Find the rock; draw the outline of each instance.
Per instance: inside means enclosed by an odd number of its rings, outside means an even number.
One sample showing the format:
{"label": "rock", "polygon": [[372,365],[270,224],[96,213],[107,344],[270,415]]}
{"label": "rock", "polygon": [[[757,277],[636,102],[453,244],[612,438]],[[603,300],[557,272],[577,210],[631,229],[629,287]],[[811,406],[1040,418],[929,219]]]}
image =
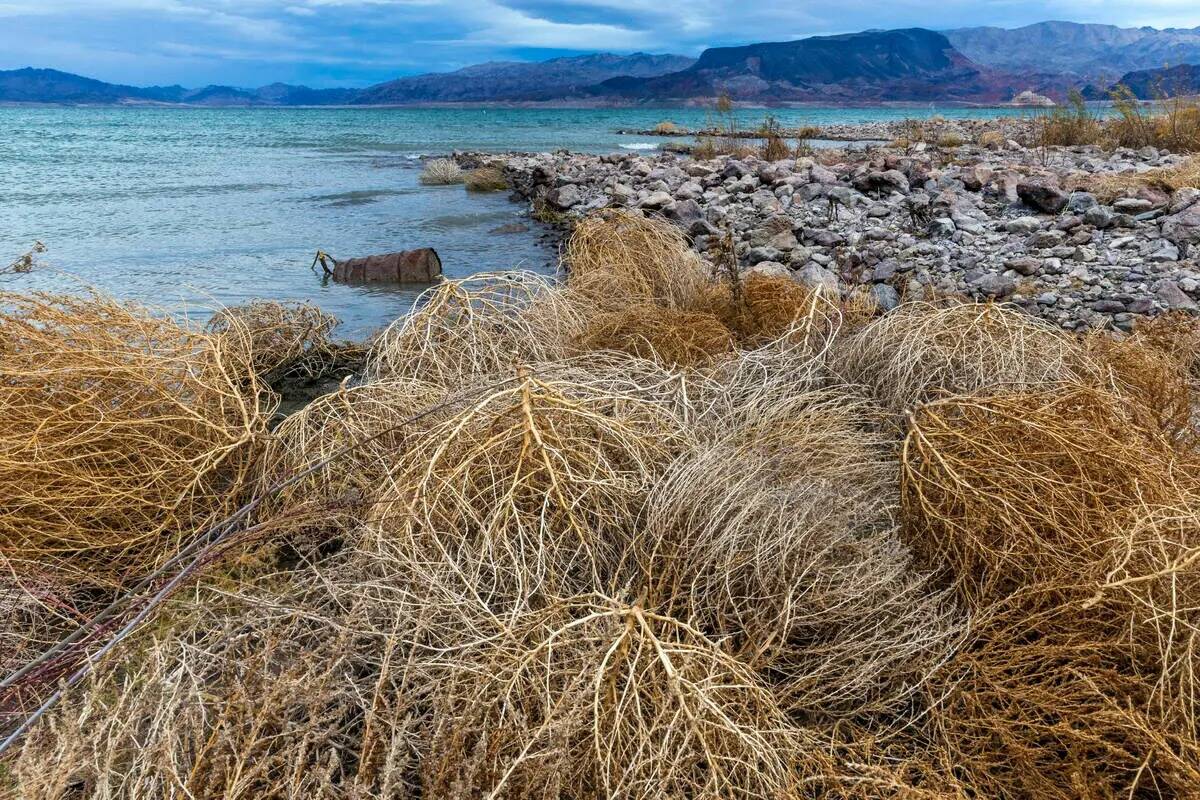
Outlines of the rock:
{"label": "rock", "polygon": [[636,197],[636,193],[632,188],[625,184],[621,183],[615,183],[609,189],[609,193],[615,203],[619,205],[627,205],[633,202]]}
{"label": "rock", "polygon": [[782,258],[782,254],[778,249],[767,246],[751,248],[746,257],[749,263],[754,264],[765,262],[777,262]]}
{"label": "rock", "polygon": [[986,273],[969,284],[977,293],[990,298],[1003,298],[1012,294],[1015,289],[1015,284],[1012,280],[997,273]]}
{"label": "rock", "polygon": [[368,284],[381,283],[387,284],[406,283],[431,283],[442,276],[442,264],[437,253],[432,247],[349,259],[336,262],[332,275],[334,282],[353,284],[364,283]]}
{"label": "rock", "polygon": [[702,197],[704,191],[702,186],[698,183],[694,181],[687,181],[680,186],[675,192],[675,197],[680,200],[695,200]]}
{"label": "rock", "polygon": [[1011,100],[1011,104],[1015,106],[1046,107],[1053,107],[1058,104],[1052,99],[1044,95],[1037,93],[1030,89],[1017,93]]}
{"label": "rock", "polygon": [[660,209],[674,202],[672,197],[668,192],[659,190],[652,192],[642,199],[639,205],[643,208],[652,209]]}
{"label": "rock", "polygon": [[813,181],[819,184],[826,185],[832,185],[838,183],[838,178],[837,174],[826,168],[818,164],[814,164],[811,169],[811,176]]}
{"label": "rock", "polygon": [[1084,223],[1098,229],[1107,229],[1113,225],[1113,213],[1106,207],[1097,205],[1089,208],[1084,211],[1082,219]]}
{"label": "rock", "polygon": [[787,267],[781,263],[773,261],[762,261],[740,272],[742,276],[755,275],[760,275],[768,277],[781,277],[795,280],[797,276]]}
{"label": "rock", "polygon": [[1005,225],[1005,230],[1010,233],[1019,234],[1029,234],[1040,230],[1042,226],[1041,220],[1036,217],[1028,216],[1024,216],[1008,221]]}
{"label": "rock", "polygon": [[831,296],[837,296],[839,285],[837,277],[827,269],[814,262],[809,262],[796,273],[796,278],[802,283],[816,289],[821,289],[831,293]]}
{"label": "rock", "polygon": [[994,170],[989,166],[980,164],[976,164],[964,170],[961,177],[962,184],[966,189],[976,192],[981,191],[984,186],[990,183],[994,174]]}
{"label": "rock", "polygon": [[777,234],[767,241],[766,246],[774,248],[780,251],[787,252],[796,248],[799,244],[793,232],[789,229]]}
{"label": "rock", "polygon": [[1081,191],[1075,191],[1070,194],[1067,206],[1072,212],[1079,213],[1085,212],[1100,205],[1096,197],[1092,193]]}
{"label": "rock", "polygon": [[898,170],[893,169],[882,171],[871,171],[855,177],[851,184],[863,194],[896,191],[907,193],[910,187],[907,177]]}
{"label": "rock", "polygon": [[1125,304],[1121,301],[1110,299],[1103,299],[1091,302],[1088,306],[1093,310],[1102,313],[1117,313],[1124,312],[1126,308]]}
{"label": "rock", "polygon": [[885,281],[893,277],[899,269],[899,263],[894,259],[885,259],[875,266],[872,272],[871,280],[875,282]]}
{"label": "rock", "polygon": [[1016,189],[1018,196],[1022,202],[1031,207],[1048,214],[1058,214],[1066,207],[1068,200],[1068,195],[1052,180],[1045,178],[1031,178],[1026,180],[1018,182]]}
{"label": "rock", "polygon": [[1038,231],[1029,237],[1026,243],[1027,247],[1034,249],[1047,249],[1055,247],[1063,243],[1065,239],[1065,235],[1062,231],[1056,230]]}
{"label": "rock", "polygon": [[1200,243],[1200,203],[1195,203],[1178,213],[1164,218],[1161,222],[1161,230],[1164,237],[1178,245],[1186,243],[1191,244]]}
{"label": "rock", "polygon": [[1179,286],[1175,281],[1165,279],[1158,282],[1155,287],[1155,296],[1170,309],[1175,310],[1179,309],[1193,311],[1200,309],[1197,305]]}
{"label": "rock", "polygon": [[1176,191],[1172,196],[1169,207],[1169,213],[1173,214],[1177,214],[1194,205],[1200,200],[1200,189],[1189,187],[1185,187]]}
{"label": "rock", "polygon": [[1178,246],[1166,240],[1159,240],[1157,248],[1145,257],[1148,261],[1158,263],[1174,262],[1179,260],[1180,256],[1180,250]]}
{"label": "rock", "polygon": [[893,287],[887,284],[876,284],[871,287],[871,294],[882,310],[889,311],[897,307],[900,302],[900,297],[898,291]]}
{"label": "rock", "polygon": [[546,193],[545,198],[546,202],[558,209],[564,211],[582,203],[582,195],[578,186],[574,184],[567,184],[552,189]]}
{"label": "rock", "polygon": [[664,209],[663,216],[678,224],[686,229],[690,229],[695,222],[704,219],[702,209],[696,201],[688,199],[672,203]]}
{"label": "rock", "polygon": [[928,231],[929,235],[934,238],[946,238],[954,235],[956,228],[952,219],[944,217],[940,217],[933,220],[930,224]]}
{"label": "rock", "polygon": [[1118,213],[1139,214],[1150,210],[1155,207],[1151,200],[1140,198],[1123,198],[1115,201],[1112,205],[1113,209]]}
{"label": "rock", "polygon": [[1041,260],[1033,257],[1025,257],[1010,260],[1006,263],[1006,267],[1024,276],[1031,276],[1036,274],[1041,270],[1042,264]]}

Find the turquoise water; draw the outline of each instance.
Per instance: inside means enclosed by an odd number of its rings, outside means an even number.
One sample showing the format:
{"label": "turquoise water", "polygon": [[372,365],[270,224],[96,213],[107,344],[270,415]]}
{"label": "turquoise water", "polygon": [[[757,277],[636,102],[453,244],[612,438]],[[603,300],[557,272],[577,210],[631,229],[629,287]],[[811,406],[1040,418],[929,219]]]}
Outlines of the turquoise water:
{"label": "turquoise water", "polygon": [[[437,247],[449,276],[516,267],[549,270],[557,258],[532,231],[525,234],[491,234],[498,226],[523,220],[523,207],[500,195],[469,195],[460,187],[422,187],[418,182],[419,156],[454,150],[573,150],[594,152],[653,148],[662,141],[615,134],[616,129],[648,128],[666,118],[685,126],[701,126],[710,115],[702,109],[252,109],[28,108],[4,107],[0,115],[0,268],[39,239],[48,246],[41,269],[29,274],[0,276],[0,287],[22,290],[74,290],[90,284],[124,297],[203,316],[204,309],[254,298],[311,299],[343,319],[346,334],[360,335],[393,319],[410,307],[413,292],[329,285],[308,269],[317,248],[342,257],[426,246]],[[939,112],[945,116],[993,116],[996,110],[934,109],[808,109],[772,111],[784,125],[896,118]],[[739,122],[750,125],[762,119],[763,112],[738,111]]]}

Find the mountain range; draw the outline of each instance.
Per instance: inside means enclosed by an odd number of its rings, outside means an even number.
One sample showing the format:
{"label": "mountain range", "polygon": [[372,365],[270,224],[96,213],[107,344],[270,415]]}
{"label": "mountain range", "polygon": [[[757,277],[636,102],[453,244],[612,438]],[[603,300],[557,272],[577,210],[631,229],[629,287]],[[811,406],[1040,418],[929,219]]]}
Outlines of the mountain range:
{"label": "mountain range", "polygon": [[994,69],[1015,73],[1035,72],[1057,74],[1076,83],[1111,83],[1127,72],[1159,68],[1169,65],[1200,63],[1200,27],[1189,29],[1122,28],[1110,25],[1049,21],[1012,29],[977,27],[946,31],[947,38],[958,51],[971,60]]}
{"label": "mountain range", "polygon": [[0,70],[0,102],[82,104],[181,104],[207,106],[392,105],[463,103],[571,103],[596,105],[705,101],[724,93],[737,100],[767,103],[808,102],[861,103],[896,101],[956,101],[986,103],[1006,101],[1025,88],[1061,97],[1069,87],[1108,86],[1118,79],[1137,82],[1139,89],[1162,81],[1164,64],[1177,65],[1174,73],[1165,74],[1181,86],[1194,86],[1195,69],[1179,65],[1200,64],[1200,28],[1162,30],[1064,22],[1045,22],[1014,29],[979,27],[938,32],[920,28],[885,30],[706,49],[697,59],[676,55],[598,53],[539,62],[489,62],[450,72],[405,77],[361,89],[318,89],[277,83],[257,88],[117,85],[50,69]]}

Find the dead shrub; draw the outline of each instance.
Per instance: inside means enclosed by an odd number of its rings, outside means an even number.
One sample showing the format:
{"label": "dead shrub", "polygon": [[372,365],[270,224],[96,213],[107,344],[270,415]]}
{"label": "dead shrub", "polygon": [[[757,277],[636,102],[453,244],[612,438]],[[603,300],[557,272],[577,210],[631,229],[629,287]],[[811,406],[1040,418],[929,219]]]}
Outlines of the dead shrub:
{"label": "dead shrub", "polygon": [[922,403],[947,394],[969,394],[1043,388],[1079,379],[1080,343],[1058,329],[1013,308],[1000,305],[957,303],[942,305],[910,301],[874,321],[853,335],[840,339],[833,366],[845,380],[865,386],[885,410],[899,417]]}
{"label": "dead shrub", "polygon": [[1148,187],[1171,193],[1183,188],[1200,188],[1200,158],[1193,157],[1178,166],[1157,168],[1141,172],[1114,172],[1083,176],[1079,188],[1094,193],[1101,202],[1110,203],[1127,196],[1136,196],[1138,190]]}
{"label": "dead shrub", "polygon": [[781,136],[775,134],[771,134],[766,137],[760,149],[760,155],[763,160],[771,162],[780,161],[789,158],[793,153]]}
{"label": "dead shrub", "polygon": [[744,412],[715,431],[715,439],[680,458],[647,502],[648,514],[629,555],[652,604],[702,630],[770,681],[779,703],[797,718],[817,722],[897,713],[907,705],[936,663],[947,655],[956,629],[950,606],[912,566],[908,550],[900,543],[889,513],[895,501],[895,467],[883,439],[860,425],[870,414],[846,394],[828,389],[742,407]]}
{"label": "dead shrub", "polygon": [[658,361],[669,366],[694,366],[710,362],[717,357],[732,350],[733,340],[729,331],[720,320],[710,314],[664,308],[654,305],[643,304],[631,306],[623,310],[597,314],[589,320],[577,344],[584,350],[615,350]]}
{"label": "dead shrub", "polygon": [[1037,146],[1077,146],[1095,144],[1101,140],[1103,129],[1098,117],[1089,110],[1083,97],[1077,90],[1072,89],[1069,94],[1067,104],[1055,106],[1047,112],[1036,119]]}
{"label": "dead shrub", "polygon": [[519,380],[484,394],[412,441],[389,476],[369,523],[372,546],[412,570],[414,586],[449,585],[497,613],[521,609],[550,597],[606,587],[646,496],[687,437],[673,407],[619,374],[591,373],[547,364],[544,375],[535,368],[523,371]]}
{"label": "dead shrub", "polygon": [[1183,310],[1163,313],[1151,318],[1140,319],[1135,327],[1133,340],[1166,354],[1180,364],[1193,380],[1200,380],[1200,318]]}
{"label": "dead shrub", "polygon": [[1025,586],[1065,580],[1077,582],[1085,564],[1102,564],[1111,548],[1110,530],[1118,516],[1145,504],[1168,503],[1175,497],[1178,463],[1170,441],[1143,418],[1145,412],[1102,390],[1082,386],[979,397],[953,397],[931,402],[916,412],[904,447],[901,481],[906,533],[931,564],[939,564],[956,579],[965,597],[977,604],[1001,599]]}
{"label": "dead shrub", "polygon": [[367,374],[375,378],[398,378],[438,384],[449,389],[478,378],[511,376],[516,364],[552,360],[566,354],[568,339],[578,329],[573,321],[578,313],[546,277],[527,272],[479,274],[463,280],[447,281],[421,294],[412,313],[397,320],[376,339],[367,357]]}
{"label": "dead shrub", "polygon": [[[1129,622],[1119,615],[1058,605],[1059,587],[1038,587],[989,612],[974,625],[974,642],[957,656],[932,683],[932,690],[944,700],[932,718],[960,778],[980,797],[1190,797],[1200,780],[1200,751],[1193,721],[1164,713],[1154,697],[1157,675],[1129,639]],[[1185,705],[1195,708],[1190,696]]]}
{"label": "dead shrub", "polygon": [[256,301],[242,305],[223,308],[211,316],[205,330],[213,335],[229,337],[230,347],[242,350],[241,357],[249,362],[255,374],[271,385],[290,380],[314,380],[325,376],[349,356],[353,361],[353,354],[347,353],[346,348],[335,344],[329,336],[340,321],[310,303],[285,303],[270,301]]}
{"label": "dead shrub", "polygon": [[1003,132],[996,130],[986,130],[979,134],[975,142],[980,146],[992,150],[996,150],[1005,146],[1006,142]]}
{"label": "dead shrub", "polygon": [[429,185],[451,185],[464,182],[462,170],[456,162],[451,159],[442,158],[428,161],[425,165],[419,179],[422,184]]}
{"label": "dead shrub", "polygon": [[1145,106],[1127,87],[1120,85],[1112,94],[1113,105],[1118,114],[1108,123],[1107,132],[1112,143],[1118,146],[1137,148],[1150,146],[1179,153],[1200,152],[1200,104],[1195,99],[1181,96],[1160,98],[1155,106]]}
{"label": "dead shrub", "polygon": [[436,694],[431,755],[423,767],[423,796],[592,798],[774,798],[798,796],[799,734],[788,723],[771,694],[752,671],[687,624],[644,607],[595,595],[564,600],[542,611],[520,617],[467,658],[445,664],[450,676]]}
{"label": "dead shrub", "polygon": [[1153,346],[1138,336],[1117,339],[1105,334],[1096,334],[1085,338],[1084,343],[1099,385],[1128,399],[1148,412],[1153,429],[1165,433],[1172,440],[1185,446],[1194,441],[1195,433],[1192,423],[1196,398],[1187,369],[1170,351]]}
{"label": "dead shrub", "polygon": [[142,309],[98,295],[83,297],[3,294],[0,298],[0,460],[0,480],[6,488],[0,506],[0,558],[18,574],[59,574],[83,584],[111,585],[149,568],[171,553],[183,538],[236,505],[265,438],[266,417],[260,408],[265,392],[238,348],[229,347],[229,338],[196,333]]}
{"label": "dead shrub", "polygon": [[705,270],[698,255],[691,250],[681,230],[665,220],[647,218],[639,213],[623,210],[609,210],[585,218],[575,228],[567,245],[565,260],[569,275],[568,290],[585,305],[603,310],[617,310],[630,304],[649,303],[671,308],[687,308],[706,279]]}
{"label": "dead shrub", "polygon": [[395,465],[399,455],[412,437],[433,423],[433,416],[408,425],[410,418],[433,406],[445,397],[445,390],[433,385],[405,379],[383,379],[352,386],[344,386],[319,398],[288,418],[276,429],[263,457],[259,489],[262,493],[335,457],[336,461],[276,494],[272,501],[274,508],[313,502],[349,505],[360,510],[373,499],[375,489],[383,478]]}
{"label": "dead shrub", "polygon": [[508,181],[502,169],[496,167],[484,166],[473,170],[467,173],[464,180],[466,190],[473,192],[493,192],[504,191],[508,189]]}
{"label": "dead shrub", "polygon": [[823,347],[838,332],[863,323],[872,312],[856,296],[845,301],[822,291],[814,290],[788,277],[751,274],[732,283],[728,280],[709,284],[699,295],[694,307],[717,316],[732,332],[741,345],[754,347],[787,335],[801,337],[814,348]]}
{"label": "dead shrub", "polygon": [[416,792],[416,769],[428,724],[421,700],[425,687],[407,665],[398,639],[358,634],[353,606],[334,619],[323,616],[329,598],[303,600],[295,583],[245,598],[207,589],[164,610],[162,621],[102,663],[90,681],[77,687],[25,741],[12,769],[22,797],[40,800],[181,795],[202,800],[407,797]]}

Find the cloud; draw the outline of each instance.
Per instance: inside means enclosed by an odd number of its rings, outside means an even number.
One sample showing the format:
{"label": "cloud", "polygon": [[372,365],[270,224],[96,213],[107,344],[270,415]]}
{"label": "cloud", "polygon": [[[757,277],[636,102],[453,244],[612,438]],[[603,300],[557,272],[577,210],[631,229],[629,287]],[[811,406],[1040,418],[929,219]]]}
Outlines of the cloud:
{"label": "cloud", "polygon": [[366,84],[410,72],[449,69],[488,59],[531,59],[595,50],[697,53],[706,46],[786,39],[869,28],[921,26],[940,29],[980,24],[1015,26],[1052,18],[1125,25],[1198,26],[1200,15],[1195,0],[1145,0],[1137,4],[1112,0],[939,0],[841,0],[837,3],[706,0],[672,3],[661,0],[301,0],[0,0],[0,68],[31,65],[55,67],[124,83],[179,82],[193,86],[211,82],[256,85],[278,79],[320,85]]}

